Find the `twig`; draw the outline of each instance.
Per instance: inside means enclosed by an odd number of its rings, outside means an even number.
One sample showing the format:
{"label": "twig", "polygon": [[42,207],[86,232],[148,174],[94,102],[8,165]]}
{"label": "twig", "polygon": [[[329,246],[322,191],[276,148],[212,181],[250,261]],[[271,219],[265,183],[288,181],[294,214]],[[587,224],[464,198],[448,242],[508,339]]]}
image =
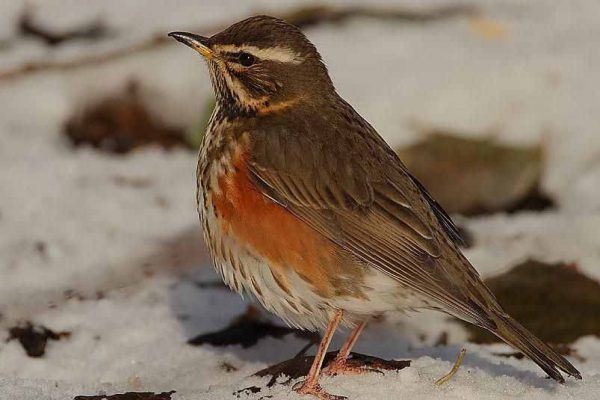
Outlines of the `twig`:
{"label": "twig", "polygon": [[455,363],[451,370],[447,374],[435,381],[436,385],[440,385],[440,386],[448,382],[456,373],[460,367],[466,353],[466,349],[462,348]]}
{"label": "twig", "polygon": [[162,34],[153,36],[150,40],[131,46],[126,47],[102,54],[86,56],[77,59],[65,61],[36,61],[28,62],[17,68],[0,71],[0,81],[14,79],[27,74],[43,71],[51,71],[68,70],[107,62],[136,53],[150,50],[158,47],[166,43],[167,41]]}
{"label": "twig", "polygon": [[101,21],[94,21],[86,25],[62,32],[53,31],[48,28],[41,26],[36,23],[28,12],[24,12],[20,18],[19,23],[19,30],[22,35],[35,37],[41,40],[49,46],[55,46],[67,41],[78,39],[97,39],[107,35],[107,31],[104,25]]}
{"label": "twig", "polygon": [[[300,8],[280,15],[281,18],[303,29],[319,24],[329,22],[339,23],[355,17],[365,17],[389,20],[403,21],[411,23],[424,23],[457,16],[473,16],[478,11],[474,7],[465,5],[455,5],[435,8],[429,10],[419,11],[404,8],[384,9],[374,9],[363,7],[335,7],[321,6]],[[143,42],[105,53],[88,55],[70,61],[32,61],[11,69],[0,71],[0,81],[14,79],[21,76],[42,71],[53,71],[68,70],[107,62],[134,54],[155,49],[159,47],[172,42],[164,33],[160,33]],[[202,28],[190,29],[190,31],[203,33],[218,32],[225,27],[221,25],[208,28]]]}
{"label": "twig", "polygon": [[337,23],[345,21],[352,18],[363,17],[373,18],[387,20],[397,20],[406,22],[419,23],[431,22],[443,19],[457,16],[474,15],[477,11],[474,7],[466,5],[452,5],[426,10],[412,10],[405,8],[382,8],[352,7],[343,7],[337,8],[326,6],[317,6],[302,8],[291,12],[281,18],[301,28],[305,28],[322,23],[331,22]]}

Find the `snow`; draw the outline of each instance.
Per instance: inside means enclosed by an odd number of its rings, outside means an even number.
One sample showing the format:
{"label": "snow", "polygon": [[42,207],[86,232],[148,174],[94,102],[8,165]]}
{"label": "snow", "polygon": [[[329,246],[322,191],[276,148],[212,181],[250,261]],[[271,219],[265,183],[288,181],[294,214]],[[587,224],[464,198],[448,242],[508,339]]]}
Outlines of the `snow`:
{"label": "snow", "polygon": [[[210,96],[207,73],[199,58],[176,43],[103,64],[62,72],[36,73],[0,83],[0,399],[70,399],[77,395],[134,391],[175,391],[174,400],[232,398],[232,393],[249,386],[264,386],[265,378],[247,377],[266,366],[293,356],[305,343],[299,338],[265,339],[249,349],[186,345],[192,336],[224,327],[250,303],[223,289],[199,289],[193,282],[216,279],[201,244],[194,199],[196,156],[186,151],[140,150],[125,157],[102,154],[89,149],[71,150],[60,134],[64,121],[72,112],[105,95],[117,92],[133,76],[141,83],[150,107],[168,121],[193,129],[200,123],[198,113]],[[328,25],[307,31],[326,61],[340,93],[395,146],[419,139],[424,129],[438,127],[470,136],[491,136],[508,143],[544,142],[547,153],[547,171],[542,185],[559,201],[558,210],[460,219],[475,235],[476,245],[465,253],[484,276],[500,273],[525,258],[575,262],[583,272],[599,279],[600,193],[599,77],[595,70],[600,63],[600,3],[594,0],[546,2],[542,1],[473,1],[483,12],[477,17],[452,19],[426,24],[383,23],[360,19],[340,26]],[[412,360],[411,366],[398,372],[323,379],[325,389],[355,399],[413,398],[478,399],[522,398],[537,399],[596,399],[600,390],[600,340],[595,337],[580,338],[573,346],[586,361],[572,360],[583,374],[583,381],[568,380],[564,386],[550,382],[533,362],[493,356],[495,352],[509,350],[505,345],[482,346],[466,343],[465,330],[436,313],[428,312],[372,323],[358,344],[356,351],[391,358]],[[76,42],[49,49],[30,39],[14,39],[14,22],[25,4],[7,0],[0,3],[0,42],[16,40],[0,53],[0,71],[35,60],[67,60],[136,43],[158,32],[224,24],[259,10],[285,11],[293,2],[183,1],[26,1],[36,20],[58,30],[102,17],[113,35],[100,43]],[[6,328],[21,320],[31,320],[55,330],[72,332],[71,338],[49,342],[45,358],[28,358],[17,341],[5,342]],[[464,365],[449,383],[439,388],[433,382],[447,372],[462,346],[468,348]],[[274,399],[300,398],[286,386],[276,385],[248,398],[272,395]],[[433,344],[441,331],[449,331],[449,345],[436,348]],[[128,180],[148,181],[141,188],[121,183]],[[222,362],[234,365],[238,371],[224,372]],[[64,295],[74,289],[84,300]],[[344,335],[337,335],[333,346],[340,345]],[[426,5],[448,4],[439,0]]]}

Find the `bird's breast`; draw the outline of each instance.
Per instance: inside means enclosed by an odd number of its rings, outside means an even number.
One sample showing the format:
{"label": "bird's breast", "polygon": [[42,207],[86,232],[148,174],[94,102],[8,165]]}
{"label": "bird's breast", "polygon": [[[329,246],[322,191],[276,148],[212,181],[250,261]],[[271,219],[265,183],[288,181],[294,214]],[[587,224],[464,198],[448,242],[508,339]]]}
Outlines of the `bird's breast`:
{"label": "bird's breast", "polygon": [[[223,142],[223,135],[208,141],[219,150],[203,149],[198,171],[199,189],[199,210],[204,230],[204,236],[217,269],[227,284],[235,290],[252,292],[263,305],[293,325],[310,329],[325,326],[335,309],[345,309],[349,321],[358,321],[371,312],[382,312],[396,307],[397,297],[403,294],[397,290],[397,282],[362,263],[341,247],[321,234],[277,202],[264,195],[253,179],[248,134]],[[382,292],[381,282],[388,284]]]}
{"label": "bird's breast", "polygon": [[336,276],[344,273],[344,267],[341,262],[339,251],[336,245],[314,230],[283,207],[262,194],[251,178],[248,162],[248,147],[242,139],[227,157],[229,163],[220,168],[215,188],[209,196],[220,231],[220,235],[233,238],[246,247],[251,254],[267,261],[274,275],[282,286],[288,290],[292,290],[288,277],[290,271],[294,272],[305,281],[311,284],[320,295],[325,297],[333,296],[336,290],[334,282]]}

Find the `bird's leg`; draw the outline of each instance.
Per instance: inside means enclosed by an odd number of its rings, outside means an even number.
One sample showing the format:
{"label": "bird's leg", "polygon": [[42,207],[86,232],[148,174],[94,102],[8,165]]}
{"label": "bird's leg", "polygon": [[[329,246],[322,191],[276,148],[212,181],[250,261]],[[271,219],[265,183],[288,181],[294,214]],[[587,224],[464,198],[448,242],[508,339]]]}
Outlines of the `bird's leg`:
{"label": "bird's leg", "polygon": [[294,387],[295,391],[300,394],[310,394],[322,400],[342,400],[346,397],[332,395],[324,391],[321,387],[318,382],[319,375],[324,358],[331,340],[342,318],[343,312],[339,309],[330,321],[328,326],[319,345],[312,365],[306,378],[299,387]]}
{"label": "bird's leg", "polygon": [[354,328],[343,345],[342,346],[337,354],[335,359],[328,367],[323,370],[323,374],[330,375],[336,375],[342,373],[360,373],[372,371],[371,369],[357,366],[347,365],[348,357],[359,336],[366,325],[366,321],[364,321]]}

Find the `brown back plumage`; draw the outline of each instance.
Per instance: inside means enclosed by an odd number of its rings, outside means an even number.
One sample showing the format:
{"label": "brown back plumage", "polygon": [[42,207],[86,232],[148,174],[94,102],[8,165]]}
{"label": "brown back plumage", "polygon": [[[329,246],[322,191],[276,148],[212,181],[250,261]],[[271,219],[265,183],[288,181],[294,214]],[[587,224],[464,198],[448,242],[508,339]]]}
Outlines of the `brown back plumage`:
{"label": "brown back plumage", "polygon": [[407,170],[395,154],[377,133],[344,100],[339,100],[326,109],[297,108],[261,124],[261,128],[252,131],[251,171],[264,194],[275,200],[322,234],[357,257],[431,300],[431,306],[487,329],[525,353],[557,381],[564,381],[557,368],[573,376],[580,377],[578,371],[567,361],[503,312],[492,294],[457,247],[458,234],[449,217]]}

